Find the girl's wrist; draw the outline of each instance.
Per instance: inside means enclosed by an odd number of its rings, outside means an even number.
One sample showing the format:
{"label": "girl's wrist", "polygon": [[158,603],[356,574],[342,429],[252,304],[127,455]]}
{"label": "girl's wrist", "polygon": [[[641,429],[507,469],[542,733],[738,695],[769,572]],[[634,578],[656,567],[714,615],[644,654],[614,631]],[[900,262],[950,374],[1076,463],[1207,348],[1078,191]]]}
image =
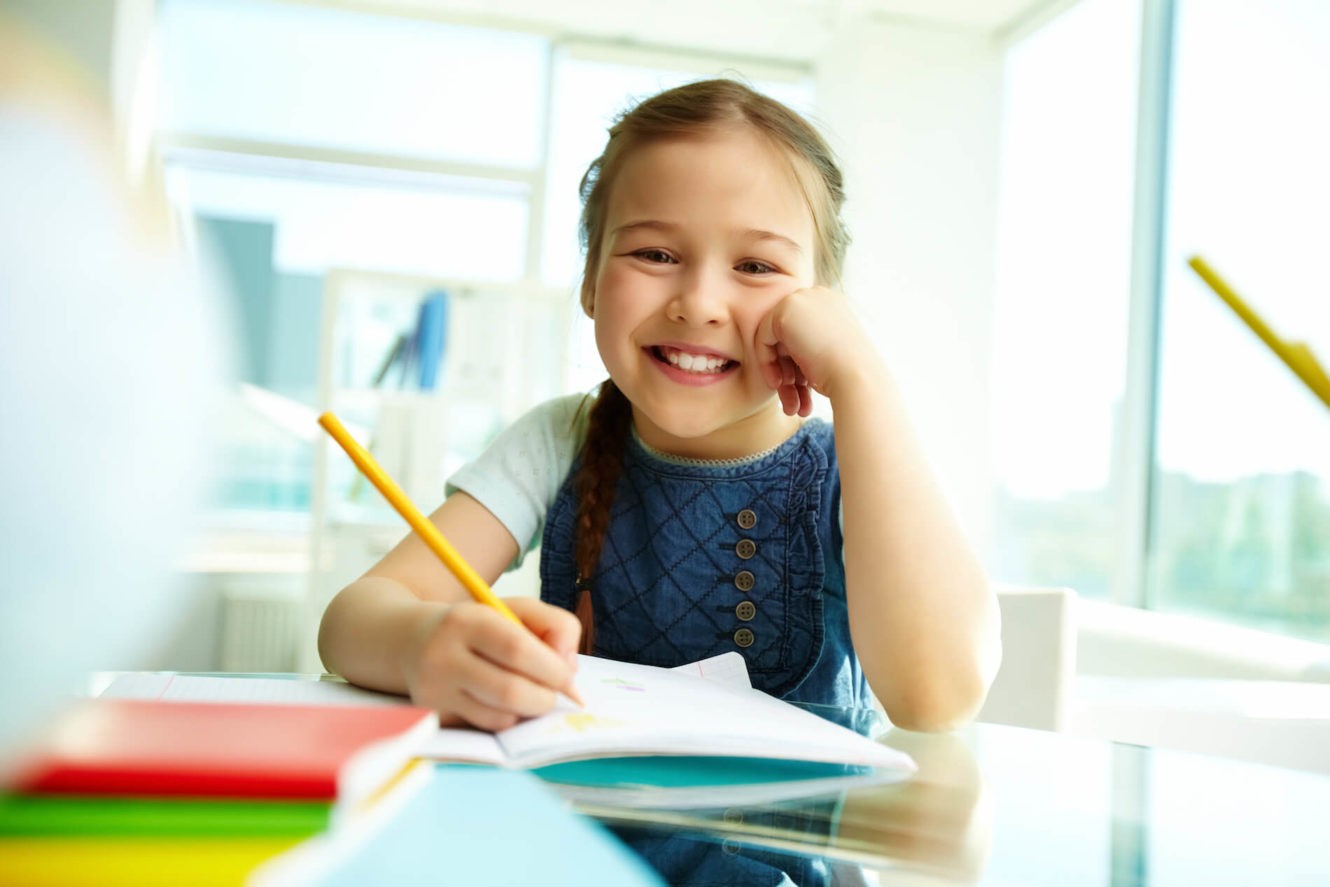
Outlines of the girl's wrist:
{"label": "girl's wrist", "polygon": [[838,402],[847,403],[861,395],[877,398],[886,390],[894,390],[894,383],[884,362],[877,356],[876,352],[869,352],[867,356],[849,361],[823,385],[820,392],[829,399],[834,409]]}
{"label": "girl's wrist", "polygon": [[412,677],[419,668],[419,664],[433,636],[452,608],[453,604],[433,601],[417,601],[411,605],[403,620],[402,641],[398,647],[400,653],[398,661],[399,669],[409,687]]}

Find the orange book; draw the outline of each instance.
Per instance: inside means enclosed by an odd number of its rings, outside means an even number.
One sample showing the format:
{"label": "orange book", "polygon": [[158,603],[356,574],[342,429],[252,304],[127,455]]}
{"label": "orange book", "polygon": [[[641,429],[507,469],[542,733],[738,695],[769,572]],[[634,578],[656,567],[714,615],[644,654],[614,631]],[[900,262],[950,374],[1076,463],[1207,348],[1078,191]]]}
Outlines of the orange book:
{"label": "orange book", "polygon": [[364,797],[391,779],[438,726],[435,713],[411,706],[344,706],[187,702],[111,698],[86,700],[63,714],[19,765],[11,791],[108,795],[289,798],[326,800]]}

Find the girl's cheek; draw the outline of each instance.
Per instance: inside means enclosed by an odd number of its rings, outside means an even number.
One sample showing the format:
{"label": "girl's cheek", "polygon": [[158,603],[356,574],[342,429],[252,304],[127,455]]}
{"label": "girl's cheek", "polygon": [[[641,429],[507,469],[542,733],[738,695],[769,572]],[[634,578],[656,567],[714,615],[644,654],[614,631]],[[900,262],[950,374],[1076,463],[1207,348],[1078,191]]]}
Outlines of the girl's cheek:
{"label": "girl's cheek", "polygon": [[790,293],[783,290],[774,290],[770,293],[763,294],[760,298],[753,300],[751,307],[745,314],[745,323],[752,328],[750,332],[755,333],[757,328],[761,323]]}

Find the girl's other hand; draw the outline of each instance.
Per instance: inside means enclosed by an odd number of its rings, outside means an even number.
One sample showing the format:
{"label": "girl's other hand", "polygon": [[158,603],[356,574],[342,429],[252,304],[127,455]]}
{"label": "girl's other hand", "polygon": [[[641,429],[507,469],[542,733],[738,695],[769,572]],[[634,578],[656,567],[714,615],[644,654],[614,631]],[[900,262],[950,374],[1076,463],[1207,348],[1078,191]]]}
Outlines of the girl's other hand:
{"label": "girl's other hand", "polygon": [[425,625],[403,664],[412,702],[439,711],[442,725],[467,724],[490,731],[504,730],[523,719],[545,714],[554,708],[559,692],[570,685],[576,668],[576,652],[582,628],[572,613],[531,598],[506,598],[506,602],[525,625],[517,625],[488,605],[468,601],[455,604]]}
{"label": "girl's other hand", "polygon": [[792,292],[775,305],[758,326],[755,345],[767,385],[778,392],[785,414],[807,417],[812,411],[811,390],[833,399],[836,386],[850,372],[859,372],[878,358],[844,294],[822,287],[809,287]]}

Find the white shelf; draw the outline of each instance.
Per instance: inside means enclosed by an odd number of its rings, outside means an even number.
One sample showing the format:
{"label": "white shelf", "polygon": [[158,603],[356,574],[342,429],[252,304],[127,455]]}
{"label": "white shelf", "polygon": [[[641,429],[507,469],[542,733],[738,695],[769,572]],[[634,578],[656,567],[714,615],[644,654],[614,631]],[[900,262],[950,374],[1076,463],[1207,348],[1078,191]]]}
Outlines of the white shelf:
{"label": "white shelf", "polygon": [[[565,392],[572,313],[578,310],[575,293],[525,281],[467,281],[339,269],[325,275],[318,387],[318,411],[334,410],[344,422],[368,428],[365,443],[421,510],[428,513],[442,500],[446,473],[479,453],[497,431],[538,402]],[[308,635],[312,640],[319,616],[335,592],[369,567],[407,532],[406,524],[386,505],[371,504],[379,494],[366,480],[358,482],[354,467],[325,436],[317,439],[311,490],[310,577],[305,610],[309,615]],[[376,387],[370,384],[396,338],[414,329],[422,297],[437,290],[448,291],[447,338],[436,390],[397,387],[394,370],[387,375],[395,384]],[[357,501],[350,501],[352,487],[358,488]]]}

